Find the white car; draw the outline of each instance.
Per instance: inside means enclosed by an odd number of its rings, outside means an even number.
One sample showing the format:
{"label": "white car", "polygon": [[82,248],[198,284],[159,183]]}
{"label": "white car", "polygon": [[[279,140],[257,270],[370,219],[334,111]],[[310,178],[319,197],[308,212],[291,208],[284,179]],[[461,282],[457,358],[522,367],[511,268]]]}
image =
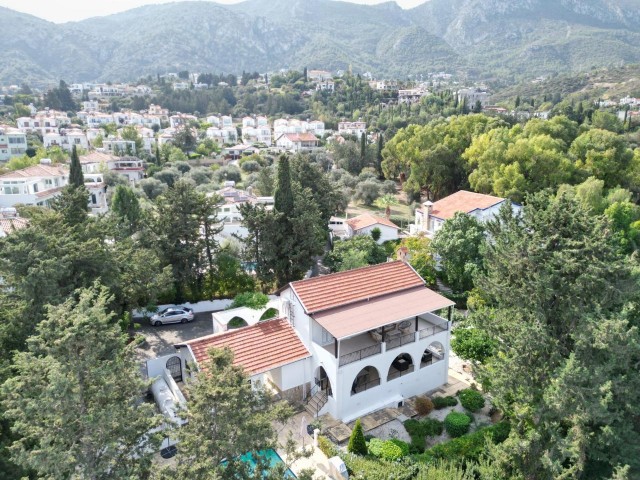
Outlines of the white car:
{"label": "white car", "polygon": [[154,314],[150,319],[151,325],[156,326],[172,323],[185,323],[193,321],[194,317],[194,313],[193,310],[187,307],[178,306],[176,307],[169,307]]}

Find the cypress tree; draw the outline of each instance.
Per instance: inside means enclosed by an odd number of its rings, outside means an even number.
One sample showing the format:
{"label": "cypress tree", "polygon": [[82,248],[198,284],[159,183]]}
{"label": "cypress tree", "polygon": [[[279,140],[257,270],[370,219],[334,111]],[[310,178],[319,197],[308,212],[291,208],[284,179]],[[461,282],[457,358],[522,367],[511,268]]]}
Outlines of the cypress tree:
{"label": "cypress tree", "polygon": [[70,170],[69,179],[69,184],[75,187],[79,187],[84,186],[84,178],[81,167],[76,147],[77,146],[73,145],[71,156]]}
{"label": "cypress tree", "polygon": [[278,165],[278,172],[277,183],[274,198],[274,206],[276,211],[285,214],[286,217],[293,215],[294,207],[294,202],[291,181],[291,176],[289,160],[288,156],[283,154],[280,157]]}
{"label": "cypress tree", "polygon": [[354,428],[350,437],[347,449],[351,453],[364,456],[368,453],[365,439],[361,424],[360,419],[357,419]]}
{"label": "cypress tree", "polygon": [[376,168],[380,177],[382,177],[382,169],[381,165],[383,160],[382,152],[384,145],[384,141],[382,132],[380,132],[378,138],[378,147],[376,161],[377,159]]}
{"label": "cypress tree", "polygon": [[360,154],[361,160],[361,167],[364,167],[366,156],[366,140],[365,133],[361,133],[361,150]]}
{"label": "cypress tree", "polygon": [[155,153],[155,157],[156,163],[159,167],[162,163],[160,153],[160,147],[158,141],[156,139]]}

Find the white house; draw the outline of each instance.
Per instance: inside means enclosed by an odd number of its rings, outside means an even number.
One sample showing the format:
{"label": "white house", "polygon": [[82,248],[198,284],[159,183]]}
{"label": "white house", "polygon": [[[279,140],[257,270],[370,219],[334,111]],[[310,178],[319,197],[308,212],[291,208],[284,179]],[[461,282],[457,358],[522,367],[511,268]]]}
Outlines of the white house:
{"label": "white house", "polygon": [[136,142],[133,140],[125,140],[115,137],[111,136],[104,139],[102,148],[107,152],[112,153],[116,155],[123,154],[136,155]]}
{"label": "white house", "polygon": [[457,93],[458,101],[462,102],[466,99],[467,104],[469,108],[473,108],[478,101],[483,107],[489,103],[490,95],[486,90],[479,88],[474,87],[472,88],[466,88],[458,90]]}
{"label": "white house", "polygon": [[381,244],[386,241],[393,240],[398,240],[400,228],[388,219],[383,217],[380,217],[367,213],[360,215],[346,220],[344,224],[347,239],[356,235],[371,235],[371,232],[376,228],[380,230],[381,235],[377,243]]}
{"label": "white house", "polygon": [[48,148],[54,146],[58,146],[68,151],[71,151],[74,145],[78,148],[87,150],[89,147],[89,142],[86,135],[82,130],[76,129],[61,129],[59,133],[55,132],[46,134],[43,137],[43,145]]}
{"label": "white house", "polygon": [[418,103],[422,97],[429,95],[430,93],[429,91],[423,88],[415,88],[411,89],[402,89],[398,91],[398,103],[403,103],[407,104]]}
{"label": "white house", "polygon": [[251,127],[253,126],[242,127],[242,139],[244,143],[251,144],[261,143],[271,147],[272,143],[272,136],[270,127],[268,126]]}
{"label": "white house", "polygon": [[[462,212],[473,216],[478,220],[483,222],[494,218],[503,204],[507,200],[503,198],[461,190],[434,203],[428,201],[423,203],[421,207],[415,210],[415,223],[409,226],[411,235],[423,233],[430,237],[434,235],[442,226],[445,221],[453,217],[456,212]],[[519,205],[511,203],[516,211],[520,209]]]}
{"label": "white house", "polygon": [[219,144],[232,144],[237,142],[237,131],[235,127],[226,127],[222,128],[214,127],[209,127],[206,132],[206,136],[211,139],[215,140]]}
{"label": "white house", "polygon": [[362,134],[366,134],[366,122],[360,122],[362,121],[354,122],[348,122],[344,121],[338,123],[338,133],[341,135],[354,135],[359,138]]}
{"label": "white house", "polygon": [[327,91],[333,93],[335,90],[335,82],[331,79],[327,79],[329,80],[324,80],[316,82],[316,91]]}
{"label": "white house", "polygon": [[276,146],[277,146],[286,150],[296,152],[307,152],[312,151],[318,148],[318,139],[314,134],[308,133],[292,134],[286,133],[280,135],[276,140]]}
{"label": "white house", "polygon": [[184,125],[188,125],[192,122],[197,122],[196,116],[185,114],[178,113],[169,117],[170,125],[173,129]]}
{"label": "white house", "polygon": [[144,178],[144,165],[143,161],[136,157],[126,156],[120,158],[114,157],[107,162],[108,169],[126,177],[131,184],[135,185]]}
{"label": "white house", "polygon": [[43,159],[41,164],[7,173],[0,176],[0,207],[12,207],[18,204],[49,206],[52,199],[56,197],[68,182],[68,170],[59,165],[51,165],[49,159]]}
{"label": "white house", "polygon": [[274,201],[274,197],[260,197],[255,195],[250,191],[240,190],[231,184],[216,192],[224,200],[218,205],[217,218],[222,227],[222,231],[215,236],[218,241],[225,239],[240,237],[243,238],[248,235],[248,231],[246,227],[242,225],[243,216],[240,211],[240,206],[247,203],[264,205],[269,207],[273,205]]}
{"label": "white house", "polygon": [[[229,347],[235,353],[234,362],[249,372],[252,382],[259,381],[286,398],[307,400],[307,410],[317,416],[328,412],[335,418],[347,422],[381,408],[402,405],[407,398],[436,389],[447,382],[448,371],[451,301],[427,288],[422,278],[407,263],[396,261],[290,283],[280,291],[280,318],[192,340],[175,346],[181,358],[181,369],[186,372],[187,362],[199,368],[206,367],[207,351],[211,348]],[[447,310],[449,321],[436,313]]]}
{"label": "white house", "polygon": [[0,125],[0,162],[6,161],[15,156],[21,156],[26,152],[27,146],[26,134],[16,128],[5,125]]}

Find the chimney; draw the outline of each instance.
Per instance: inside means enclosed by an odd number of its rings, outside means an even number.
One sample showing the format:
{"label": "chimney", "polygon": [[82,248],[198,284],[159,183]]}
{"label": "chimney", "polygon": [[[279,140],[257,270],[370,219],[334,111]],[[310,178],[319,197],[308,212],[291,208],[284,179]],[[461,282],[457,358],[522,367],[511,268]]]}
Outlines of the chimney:
{"label": "chimney", "polygon": [[427,201],[423,203],[424,209],[426,213],[426,217],[428,217],[431,215],[433,207],[433,202],[429,201]]}
{"label": "chimney", "polygon": [[397,259],[406,263],[408,260],[408,255],[409,251],[408,247],[404,246],[402,246],[398,249],[397,254]]}

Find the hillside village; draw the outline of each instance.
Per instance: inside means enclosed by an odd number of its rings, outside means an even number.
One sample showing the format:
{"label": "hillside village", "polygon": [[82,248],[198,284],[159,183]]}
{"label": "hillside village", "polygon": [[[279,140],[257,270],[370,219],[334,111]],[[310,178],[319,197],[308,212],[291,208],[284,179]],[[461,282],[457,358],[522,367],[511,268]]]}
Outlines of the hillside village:
{"label": "hillside village", "polygon": [[530,479],[631,480],[640,476],[640,422],[635,407],[640,399],[639,267],[640,235],[640,93],[630,79],[604,95],[601,87],[559,94],[547,72],[502,89],[456,70],[378,78],[361,66],[334,70],[317,60],[313,68],[227,73],[151,72],[137,81],[30,83],[0,86],[0,343],[5,353],[0,362],[0,478],[272,479],[461,480]]}

